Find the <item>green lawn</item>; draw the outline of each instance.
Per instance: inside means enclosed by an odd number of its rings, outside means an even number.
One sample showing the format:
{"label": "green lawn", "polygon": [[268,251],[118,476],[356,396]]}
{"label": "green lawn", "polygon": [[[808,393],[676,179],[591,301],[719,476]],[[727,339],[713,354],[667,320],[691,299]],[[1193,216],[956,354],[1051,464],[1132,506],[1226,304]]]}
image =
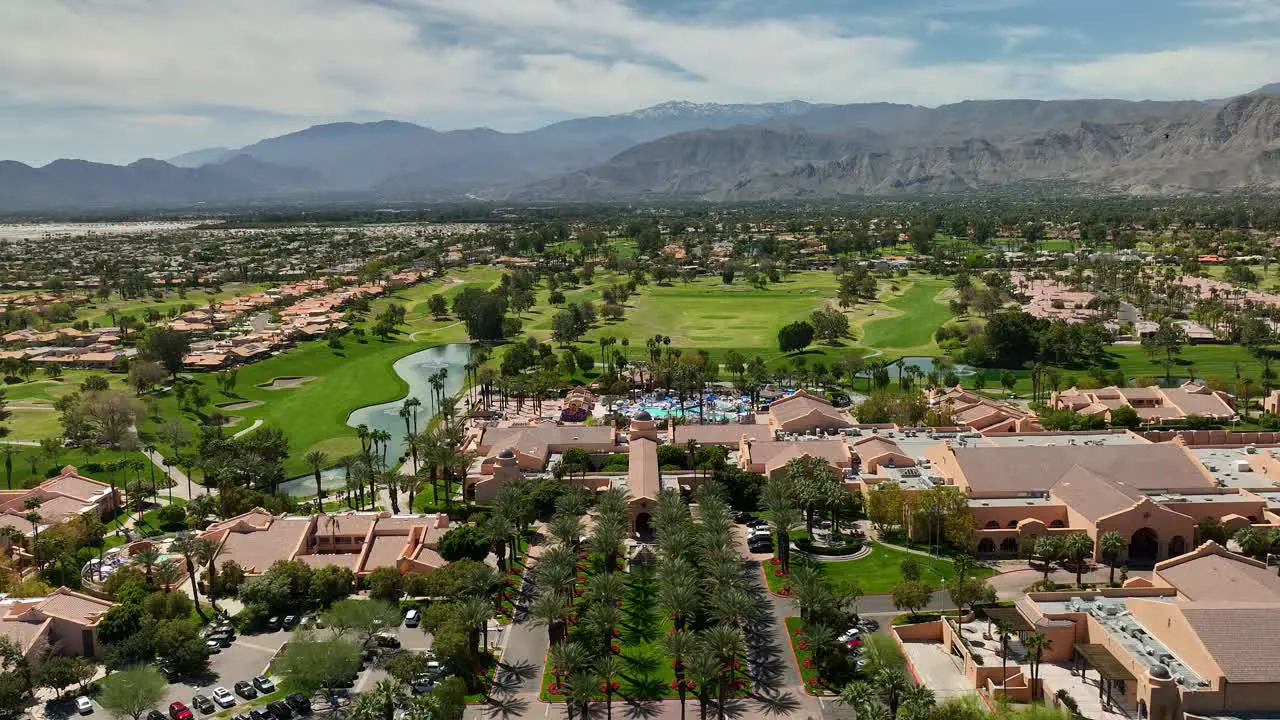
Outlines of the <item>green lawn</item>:
{"label": "green lawn", "polygon": [[864,335],[861,341],[865,346],[898,356],[915,355],[936,355],[939,349],[934,341],[934,332],[953,316],[943,296],[951,286],[944,279],[917,279],[900,294],[892,297],[883,303],[883,309],[877,311],[875,316],[864,323]]}
{"label": "green lawn", "polygon": [[38,441],[47,437],[55,437],[61,435],[62,429],[58,413],[47,407],[43,408],[30,408],[16,407],[11,409],[11,415],[6,422],[9,432],[5,439],[15,441]]}
{"label": "green lawn", "polygon": [[[941,589],[945,581],[950,581],[956,574],[953,562],[947,559],[917,555],[885,546],[879,543],[872,543],[871,553],[861,559],[838,562],[814,562],[815,566],[820,569],[837,589],[856,585],[866,594],[888,594],[903,580],[900,565],[905,558],[911,557],[919,562],[921,569],[921,580],[937,589]],[[778,566],[765,562],[762,567],[770,590],[774,592],[781,590],[785,583],[785,578],[776,574]],[[989,568],[976,567],[972,571],[973,576],[988,577],[995,572]]]}
{"label": "green lawn", "polygon": [[[105,482],[115,481],[122,486],[127,476],[132,477],[132,471],[107,472],[104,468],[110,463],[125,459],[136,459],[151,464],[142,453],[134,451],[100,449],[87,456],[80,450],[66,449],[53,458],[42,455],[39,447],[11,446],[18,450],[11,462],[11,478],[7,478],[5,465],[0,463],[0,481],[5,483],[4,487],[21,488],[34,486],[67,465],[75,465],[83,475]],[[143,473],[149,472],[149,468],[144,468]]]}
{"label": "green lawn", "polygon": [[[393,370],[395,360],[423,349],[453,342],[466,342],[465,328],[452,319],[436,321],[426,313],[425,301],[438,291],[450,298],[466,286],[490,286],[499,274],[490,267],[458,274],[456,280],[436,280],[402,290],[373,304],[370,318],[392,301],[406,305],[408,323],[401,333],[387,342],[368,335],[363,343],[351,334],[344,338],[342,349],[333,349],[325,341],[308,341],[280,354],[240,368],[237,383],[231,394],[223,394],[213,374],[196,374],[195,380],[205,385],[214,404],[257,400],[259,406],[226,412],[244,419],[228,431],[248,428],[256,419],[283,430],[290,440],[290,456],[286,462],[286,475],[292,477],[310,470],[302,458],[312,450],[322,450],[333,460],[360,449],[354,430],[345,424],[350,412],[360,407],[392,401],[404,396],[408,386]],[[159,430],[166,420],[180,415],[172,393],[160,397],[160,422],[150,419],[141,425],[144,440],[153,442],[167,458],[173,455],[172,449]],[[279,377],[315,377],[310,381],[290,389],[268,389],[257,387]],[[196,416],[186,413],[182,415],[194,435]]]}

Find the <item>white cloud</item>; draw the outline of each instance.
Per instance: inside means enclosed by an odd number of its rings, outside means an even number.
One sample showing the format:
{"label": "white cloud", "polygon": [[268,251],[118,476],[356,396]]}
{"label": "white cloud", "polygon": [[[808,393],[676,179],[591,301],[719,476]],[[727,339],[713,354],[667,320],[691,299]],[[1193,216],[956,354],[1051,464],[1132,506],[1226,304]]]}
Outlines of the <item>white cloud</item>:
{"label": "white cloud", "polygon": [[1054,75],[1057,81],[1077,95],[1124,98],[1177,99],[1223,97],[1246,92],[1275,80],[1280,63],[1280,42],[1240,43],[1229,46],[1199,46],[1158,52],[1117,54],[1093,60],[1064,64],[1055,68]]}
{"label": "white cloud", "polygon": [[1019,26],[997,26],[991,32],[1003,42],[1003,52],[1007,54],[1026,43],[1050,36],[1049,28],[1031,25],[1023,25]]}
{"label": "white cloud", "polygon": [[[850,16],[736,20],[724,13],[680,19],[643,13],[627,0],[162,0],[8,0],[0,3],[0,116],[17,108],[49,118],[62,129],[68,150],[122,161],[147,143],[149,131],[184,150],[204,144],[250,142],[256,133],[327,121],[391,116],[447,128],[482,124],[516,130],[548,117],[621,112],[674,98],[705,102],[751,102],[799,99],[823,102],[894,101],[933,105],[967,99],[1052,96],[1217,97],[1272,81],[1280,50],[1272,44],[1193,47],[1153,53],[1128,53],[1083,60],[1026,55],[1034,41],[1066,32],[1033,25],[995,26],[982,32],[997,39],[987,58],[966,62],[939,60],[938,47],[921,48],[920,31],[954,33],[970,24],[936,16],[997,10],[1026,0],[942,0],[916,16],[914,30]],[[48,155],[21,142],[36,130],[8,131],[0,142],[0,157]],[[1280,0],[1202,0],[1229,14],[1274,9]],[[40,130],[41,149],[52,146],[46,130]]]}
{"label": "white cloud", "polygon": [[1218,13],[1211,21],[1217,24],[1231,26],[1266,24],[1280,23],[1280,0],[1197,0],[1189,5]]}

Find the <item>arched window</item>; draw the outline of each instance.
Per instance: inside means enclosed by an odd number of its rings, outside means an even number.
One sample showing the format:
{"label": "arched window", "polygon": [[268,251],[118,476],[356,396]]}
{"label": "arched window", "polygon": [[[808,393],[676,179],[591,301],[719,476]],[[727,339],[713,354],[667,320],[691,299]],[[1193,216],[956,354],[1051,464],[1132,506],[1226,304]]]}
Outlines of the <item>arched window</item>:
{"label": "arched window", "polygon": [[999,521],[991,520],[985,524],[985,529],[999,529],[1000,526],[998,522]]}
{"label": "arched window", "polygon": [[1061,520],[1054,520],[1050,525],[1051,528],[1065,528],[1065,523]]}
{"label": "arched window", "polygon": [[1017,527],[1017,521],[1015,520],[1009,520],[1006,527],[1012,529]]}
{"label": "arched window", "polygon": [[1006,538],[1000,542],[1000,552],[1008,554],[1016,554],[1018,551],[1018,543],[1016,538]]}
{"label": "arched window", "polygon": [[983,538],[979,543],[977,547],[977,552],[982,553],[993,553],[995,550],[995,542],[990,538]]}

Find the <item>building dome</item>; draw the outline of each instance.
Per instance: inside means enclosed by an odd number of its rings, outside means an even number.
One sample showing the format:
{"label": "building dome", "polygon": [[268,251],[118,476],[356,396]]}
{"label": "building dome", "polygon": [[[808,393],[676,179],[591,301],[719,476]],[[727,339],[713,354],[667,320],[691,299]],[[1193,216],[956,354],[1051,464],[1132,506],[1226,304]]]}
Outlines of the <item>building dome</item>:
{"label": "building dome", "polygon": [[498,453],[497,457],[500,459],[511,459],[515,457],[514,449],[509,447],[503,449]]}
{"label": "building dome", "polygon": [[638,421],[644,422],[653,420],[648,411],[641,409],[633,418],[633,420]]}
{"label": "building dome", "polygon": [[1168,679],[1171,677],[1169,669],[1162,663],[1151,668],[1150,673],[1151,676],[1156,679]]}

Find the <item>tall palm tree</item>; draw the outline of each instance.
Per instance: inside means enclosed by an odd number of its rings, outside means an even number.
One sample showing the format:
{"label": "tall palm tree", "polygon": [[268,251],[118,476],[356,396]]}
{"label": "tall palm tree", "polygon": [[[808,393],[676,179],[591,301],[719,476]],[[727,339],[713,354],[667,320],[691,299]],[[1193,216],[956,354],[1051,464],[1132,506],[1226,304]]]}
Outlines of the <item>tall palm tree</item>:
{"label": "tall palm tree", "polygon": [[996,637],[1000,643],[1001,649],[1001,667],[1002,671],[1001,676],[1001,684],[1004,685],[1007,679],[1007,664],[1009,649],[1009,642],[1013,633],[1013,625],[1007,620],[1002,619],[995,622]]}
{"label": "tall palm tree", "polygon": [[210,541],[190,536],[180,536],[174,540],[170,549],[183,557],[188,575],[190,579],[193,599],[197,611],[203,619],[204,614],[199,601],[199,590],[196,579],[196,568],[206,562],[209,557],[215,553],[216,549]]}
{"label": "tall palm tree", "polygon": [[718,711],[722,720],[725,716],[725,706],[729,684],[734,678],[735,670],[734,666],[745,653],[745,642],[741,630],[727,625],[716,625],[702,632],[699,639],[706,649],[716,658],[720,665],[720,672],[718,678]]}
{"label": "tall palm tree", "polygon": [[[700,720],[707,720],[707,709],[710,702],[712,688],[720,679],[722,671],[722,664],[714,653],[706,647],[703,643],[695,641],[694,646],[688,654],[685,664],[685,669],[690,680],[695,684],[700,706]],[[723,703],[719,709],[722,718],[724,713]]]}
{"label": "tall palm tree", "polygon": [[843,687],[838,698],[839,703],[854,708],[859,718],[870,715],[870,707],[876,703],[877,694],[871,685],[864,681],[853,681]]}
{"label": "tall palm tree", "polygon": [[146,582],[150,585],[153,580],[153,569],[160,560],[161,554],[160,550],[154,545],[148,545],[138,551],[133,555],[134,562],[143,567]]}
{"label": "tall palm tree", "polygon": [[552,647],[556,646],[564,637],[565,624],[572,615],[572,611],[567,602],[566,598],[558,591],[552,590],[540,594],[535,598],[528,611],[528,618],[530,623],[535,626],[543,625],[547,626]]}
{"label": "tall palm tree", "polygon": [[1053,642],[1045,634],[1037,632],[1027,637],[1024,644],[1027,659],[1031,667],[1033,700],[1034,701],[1038,692],[1037,681],[1039,677],[1039,669],[1044,653],[1052,648]]}
{"label": "tall palm tree", "polygon": [[602,685],[604,689],[607,720],[612,720],[612,708],[613,678],[622,672],[622,667],[618,658],[612,655],[608,655],[597,661],[596,670],[602,679]]}
{"label": "tall palm tree", "polygon": [[874,685],[888,708],[890,717],[895,719],[904,693],[912,684],[900,666],[891,668],[885,668],[875,674]]}
{"label": "tall palm tree", "polygon": [[38,511],[43,501],[37,496],[33,495],[27,497],[22,504],[27,511],[24,517],[32,526],[33,536],[32,538],[31,549],[37,571],[41,568],[39,553],[39,526],[42,520],[40,513]]}
{"label": "tall palm tree", "polygon": [[1118,559],[1124,552],[1127,547],[1127,541],[1123,535],[1115,531],[1103,532],[1098,541],[1100,553],[1109,565],[1109,585],[1115,585],[1115,569]]}
{"label": "tall palm tree", "polygon": [[[590,706],[596,695],[599,681],[599,674],[592,668],[588,666],[579,670],[570,676],[565,689],[566,706],[577,706],[579,715],[582,720],[587,720],[590,715]],[[574,717],[571,709],[570,718]]]}
{"label": "tall palm tree", "polygon": [[329,464],[329,459],[327,454],[319,450],[312,450],[304,455],[304,461],[312,467],[316,488],[316,501],[318,510],[323,508],[322,469]]}
{"label": "tall palm tree", "polygon": [[168,559],[156,565],[153,572],[155,584],[162,589],[166,593],[170,592],[173,586],[177,584],[181,579],[182,575],[182,571],[181,567],[175,559]]}

